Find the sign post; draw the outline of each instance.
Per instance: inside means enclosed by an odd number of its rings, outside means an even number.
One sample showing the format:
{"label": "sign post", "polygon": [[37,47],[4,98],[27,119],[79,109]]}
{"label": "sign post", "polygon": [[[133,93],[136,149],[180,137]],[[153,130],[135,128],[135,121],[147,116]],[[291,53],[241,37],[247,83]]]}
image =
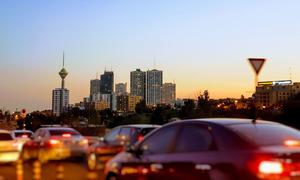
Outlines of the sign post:
{"label": "sign post", "polygon": [[255,89],[256,91],[256,87],[258,84],[258,76],[266,60],[267,59],[261,58],[249,58],[248,60],[252,67],[255,72]]}

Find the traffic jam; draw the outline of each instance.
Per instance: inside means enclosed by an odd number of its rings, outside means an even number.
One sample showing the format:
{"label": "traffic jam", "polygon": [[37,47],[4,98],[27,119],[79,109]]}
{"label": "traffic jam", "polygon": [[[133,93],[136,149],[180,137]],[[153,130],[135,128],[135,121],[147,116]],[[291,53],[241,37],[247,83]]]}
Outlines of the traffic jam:
{"label": "traffic jam", "polygon": [[[83,164],[84,168],[89,172],[102,173],[101,177],[94,176],[94,179],[117,180],[156,180],[168,178],[174,180],[189,179],[194,180],[198,179],[211,180],[295,180],[300,179],[300,131],[279,123],[269,121],[250,119],[218,118],[179,120],[161,126],[148,124],[135,124],[118,126],[112,129],[102,137],[92,136],[84,136],[73,128],[56,126],[42,127],[33,132],[26,130],[16,130],[12,131],[0,130],[0,156],[1,168],[8,166],[16,166],[16,178],[21,180],[25,170],[19,169],[22,164],[39,162],[41,166],[50,162],[70,161]],[[45,177],[32,175],[32,179],[48,179]],[[61,177],[55,179],[65,179]]]}

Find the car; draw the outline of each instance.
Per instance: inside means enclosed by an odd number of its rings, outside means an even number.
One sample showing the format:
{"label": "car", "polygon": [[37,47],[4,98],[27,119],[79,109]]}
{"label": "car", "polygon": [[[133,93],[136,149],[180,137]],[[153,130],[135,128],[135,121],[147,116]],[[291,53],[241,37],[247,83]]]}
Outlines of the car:
{"label": "car", "polygon": [[94,144],[99,142],[101,139],[101,137],[95,136],[84,136],[84,138],[88,140],[88,145],[90,146]]}
{"label": "car", "polygon": [[0,163],[12,163],[17,161],[18,160],[20,155],[19,146],[18,142],[15,140],[11,132],[6,130],[0,130]]}
{"label": "car", "polygon": [[37,159],[42,162],[46,162],[50,160],[61,160],[76,157],[80,157],[84,158],[86,156],[88,145],[88,140],[83,137],[79,132],[72,128],[60,127],[47,127],[45,128],[41,128],[35,131],[32,137],[32,139],[24,144],[21,156],[23,160]]}
{"label": "car", "polygon": [[88,156],[87,160],[88,168],[93,170],[94,169],[103,169],[106,162],[114,156],[128,147],[132,145],[137,142],[142,140],[146,134],[159,127],[161,127],[159,125],[145,124],[134,124],[130,125],[124,125],[116,127],[103,137],[99,142],[94,144],[89,147]]}
{"label": "car", "polygon": [[18,142],[19,146],[19,147],[20,152],[22,148],[24,143],[30,140],[30,139],[33,134],[33,132],[29,130],[13,130],[12,132],[15,139]]}
{"label": "car", "polygon": [[213,118],[211,119],[206,119],[184,120],[167,124],[152,132],[142,141],[137,144],[126,152],[122,152],[106,163],[104,172],[107,180],[114,180],[157,179],[155,180],[166,179],[179,180],[184,179],[195,180],[197,179],[210,180],[283,180],[300,179],[300,132],[290,127],[274,122],[260,120],[242,119],[221,119]]}

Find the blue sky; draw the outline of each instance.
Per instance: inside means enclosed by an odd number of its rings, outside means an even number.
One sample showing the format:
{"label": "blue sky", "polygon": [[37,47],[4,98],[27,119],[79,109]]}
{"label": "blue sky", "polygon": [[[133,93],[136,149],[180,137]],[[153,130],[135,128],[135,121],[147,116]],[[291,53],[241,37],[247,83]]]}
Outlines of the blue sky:
{"label": "blue sky", "polygon": [[176,82],[178,97],[194,97],[197,91],[208,89],[212,98],[248,96],[254,85],[254,75],[246,59],[250,57],[264,57],[268,59],[260,76],[260,80],[268,80],[289,79],[291,71],[293,81],[300,81],[300,72],[296,70],[300,65],[300,26],[298,22],[300,17],[300,1],[238,0],[214,0],[210,1],[192,0],[153,0],[149,1],[133,0],[115,0],[111,1],[97,0],[50,0],[46,1],[36,0],[7,0],[0,3],[0,82],[0,107],[5,107],[12,110],[16,108],[26,108],[30,110],[51,109],[51,90],[60,85],[58,73],[61,67],[62,51],[66,53],[66,67],[70,74],[67,78],[67,86],[71,91],[71,103],[77,102],[89,94],[89,80],[96,77],[96,72],[103,73],[104,69],[112,69],[115,73],[115,82],[129,82],[129,72],[137,68],[145,70],[153,68],[155,60],[156,68],[164,70],[164,82]]}

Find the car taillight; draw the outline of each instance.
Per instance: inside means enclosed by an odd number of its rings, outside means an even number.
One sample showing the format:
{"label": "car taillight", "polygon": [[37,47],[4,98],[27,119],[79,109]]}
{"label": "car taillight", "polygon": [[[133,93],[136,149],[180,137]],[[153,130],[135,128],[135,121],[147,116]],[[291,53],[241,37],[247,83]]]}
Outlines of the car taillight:
{"label": "car taillight", "polygon": [[281,162],[273,161],[261,161],[259,164],[259,165],[258,169],[259,173],[266,174],[282,174],[284,172],[284,168],[282,163]]}
{"label": "car taillight", "polygon": [[300,173],[300,163],[296,161],[294,162],[293,160],[289,159],[281,159],[276,158],[276,159],[269,157],[268,158],[264,157],[265,158],[260,158],[253,161],[249,165],[250,170],[260,179],[267,180],[287,180],[291,178],[289,177],[295,177],[295,176],[299,177]]}
{"label": "car taillight", "polygon": [[62,137],[69,138],[72,136],[71,134],[67,133],[63,134],[62,133]]}
{"label": "car taillight", "polygon": [[20,137],[24,138],[28,138],[28,135],[24,134]]}
{"label": "car taillight", "polygon": [[284,140],[284,145],[290,147],[294,147],[298,146],[299,148],[300,144],[300,141],[296,140],[286,140],[285,142]]}
{"label": "car taillight", "polygon": [[80,141],[80,144],[83,145],[88,145],[88,139],[84,139]]}
{"label": "car taillight", "polygon": [[50,145],[58,145],[59,144],[59,140],[54,139],[50,139],[49,142]]}
{"label": "car taillight", "polygon": [[139,140],[137,141],[141,141],[145,138],[144,137],[143,135],[139,134],[137,139]]}

